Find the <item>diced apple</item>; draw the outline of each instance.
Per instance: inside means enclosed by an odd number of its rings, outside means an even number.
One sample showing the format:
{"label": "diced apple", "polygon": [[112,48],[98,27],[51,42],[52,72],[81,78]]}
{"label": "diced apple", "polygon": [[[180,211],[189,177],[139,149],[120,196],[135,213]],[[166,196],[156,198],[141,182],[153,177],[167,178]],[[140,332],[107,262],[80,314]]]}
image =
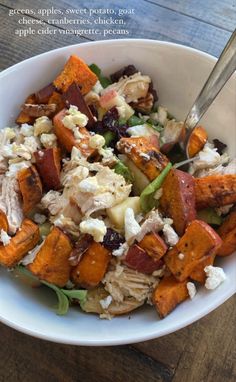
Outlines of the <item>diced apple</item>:
{"label": "diced apple", "polygon": [[163,261],[161,260],[156,260],[148,255],[145,251],[145,250],[140,247],[136,244],[133,244],[129,249],[123,262],[125,264],[129,267],[142,273],[149,274],[153,273],[156,270],[160,269],[163,265]]}
{"label": "diced apple", "polygon": [[122,229],[124,226],[124,222],[125,212],[128,208],[132,208],[134,212],[135,215],[141,212],[140,201],[140,197],[136,196],[138,197],[128,197],[126,200],[119,204],[107,209],[107,214],[111,221],[115,226],[118,229]]}
{"label": "diced apple", "polygon": [[134,162],[129,159],[128,158],[127,156],[123,155],[122,158],[124,157],[124,160],[123,160],[125,164],[130,170],[132,174],[134,179],[133,184],[133,191],[135,195],[140,195],[142,192],[150,182],[149,180],[146,176],[134,163]]}

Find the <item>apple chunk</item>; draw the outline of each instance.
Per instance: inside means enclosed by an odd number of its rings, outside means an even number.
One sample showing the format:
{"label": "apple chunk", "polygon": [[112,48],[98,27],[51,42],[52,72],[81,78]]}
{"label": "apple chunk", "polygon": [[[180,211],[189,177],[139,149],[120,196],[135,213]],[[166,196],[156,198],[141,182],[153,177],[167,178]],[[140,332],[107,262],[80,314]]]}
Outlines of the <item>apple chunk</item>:
{"label": "apple chunk", "polygon": [[133,244],[129,249],[123,262],[125,264],[129,267],[139,272],[147,274],[151,274],[156,270],[160,269],[163,265],[163,261],[161,260],[156,260],[148,255],[145,251],[145,250],[140,247],[136,244]]}
{"label": "apple chunk", "polygon": [[129,197],[121,203],[112,207],[107,209],[107,214],[111,221],[117,229],[122,229],[124,226],[124,221],[125,213],[127,208],[132,208],[134,212],[135,215],[141,212],[140,201],[140,197]]}
{"label": "apple chunk", "polygon": [[61,165],[60,161],[61,159],[60,150],[57,148],[50,148],[46,149],[40,150],[34,153],[34,155],[36,162],[36,166],[41,178],[44,185],[46,189],[58,190],[61,186],[60,181],[60,173]]}

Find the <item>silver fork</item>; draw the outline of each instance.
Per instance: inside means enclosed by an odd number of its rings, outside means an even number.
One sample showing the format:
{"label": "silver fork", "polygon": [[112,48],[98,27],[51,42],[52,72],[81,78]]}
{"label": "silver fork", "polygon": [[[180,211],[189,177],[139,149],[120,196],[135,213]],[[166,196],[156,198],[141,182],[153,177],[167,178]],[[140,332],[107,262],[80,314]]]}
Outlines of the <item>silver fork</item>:
{"label": "silver fork", "polygon": [[189,138],[192,132],[200,120],[214,100],[222,88],[226,83],[236,69],[236,29],[235,29],[220,56],[209,76],[193,105],[185,120],[186,130],[186,137],[183,148],[185,149],[187,158],[188,158],[188,146]]}

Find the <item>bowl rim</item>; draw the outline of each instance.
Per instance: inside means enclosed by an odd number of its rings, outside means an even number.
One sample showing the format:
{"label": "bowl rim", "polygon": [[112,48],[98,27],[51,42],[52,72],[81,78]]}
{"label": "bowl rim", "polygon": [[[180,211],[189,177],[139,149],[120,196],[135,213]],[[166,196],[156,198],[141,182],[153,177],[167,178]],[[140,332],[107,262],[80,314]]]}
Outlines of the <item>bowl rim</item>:
{"label": "bowl rim", "polygon": [[[51,342],[71,345],[88,346],[111,346],[128,344],[140,342],[158,338],[184,328],[208,314],[218,307],[236,293],[236,284],[234,289],[232,286],[232,288],[219,295],[216,300],[212,298],[211,303],[205,306],[190,319],[186,316],[179,324],[178,322],[172,325],[171,329],[168,327],[159,329],[158,335],[155,330],[147,334],[143,334],[135,335],[135,339],[133,334],[124,340],[124,338],[119,339],[115,338],[105,339],[91,339],[84,339],[72,338],[68,339],[67,337],[62,335],[58,338],[57,334],[42,333],[34,329],[29,329],[19,324],[15,323],[4,317],[0,314],[0,322],[18,331],[36,338],[46,340]],[[210,54],[200,50],[184,45],[167,41],[163,41],[152,39],[143,39],[129,38],[127,39],[116,39],[93,41],[79,43],[57,48],[34,56],[24,60],[9,67],[0,72],[0,80],[6,75],[15,70],[24,66],[25,62],[33,63],[36,60],[42,57],[48,57],[60,51],[62,53],[74,48],[78,48],[82,46],[89,46],[93,45],[97,46],[101,45],[120,44],[137,44],[157,45],[178,48],[185,50],[206,58],[213,63],[216,62],[217,58]],[[234,73],[232,77],[236,80],[236,73]]]}

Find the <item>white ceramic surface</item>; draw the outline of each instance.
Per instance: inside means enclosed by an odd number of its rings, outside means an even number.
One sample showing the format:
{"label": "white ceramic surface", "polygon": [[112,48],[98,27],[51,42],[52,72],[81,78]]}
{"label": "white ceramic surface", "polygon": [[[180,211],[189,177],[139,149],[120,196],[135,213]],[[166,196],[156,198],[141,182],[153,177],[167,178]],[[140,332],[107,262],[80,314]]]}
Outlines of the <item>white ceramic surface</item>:
{"label": "white ceramic surface", "polygon": [[[0,73],[0,127],[10,126],[13,122],[25,97],[52,81],[63,66],[70,54],[75,53],[82,57],[89,64],[94,62],[98,65],[108,74],[127,64],[134,64],[145,74],[149,74],[153,80],[159,95],[161,104],[167,106],[169,111],[178,118],[183,119],[214,64],[215,58],[204,53],[182,46],[169,43],[147,40],[110,40],[71,46],[55,50],[32,58],[18,64]],[[154,308],[149,307],[140,309],[127,316],[116,318],[110,321],[104,320],[99,320],[97,316],[82,313],[76,308],[70,309],[68,315],[63,317],[57,316],[52,308],[55,302],[53,293],[43,288],[35,289],[30,288],[20,282],[4,269],[0,269],[0,321],[18,330],[34,336],[53,341],[71,344],[88,345],[113,345],[137,342],[154,338],[173,332],[190,324],[207,314],[225,301],[236,292],[236,259],[234,255],[219,261],[227,276],[227,280],[217,289],[210,292],[201,287],[193,301],[187,301],[180,305],[168,316],[163,320],[159,320]],[[235,100],[236,76],[234,75],[218,97],[202,121],[208,130],[211,137],[221,139],[229,145],[229,152],[232,157],[236,154],[236,131]]]}

